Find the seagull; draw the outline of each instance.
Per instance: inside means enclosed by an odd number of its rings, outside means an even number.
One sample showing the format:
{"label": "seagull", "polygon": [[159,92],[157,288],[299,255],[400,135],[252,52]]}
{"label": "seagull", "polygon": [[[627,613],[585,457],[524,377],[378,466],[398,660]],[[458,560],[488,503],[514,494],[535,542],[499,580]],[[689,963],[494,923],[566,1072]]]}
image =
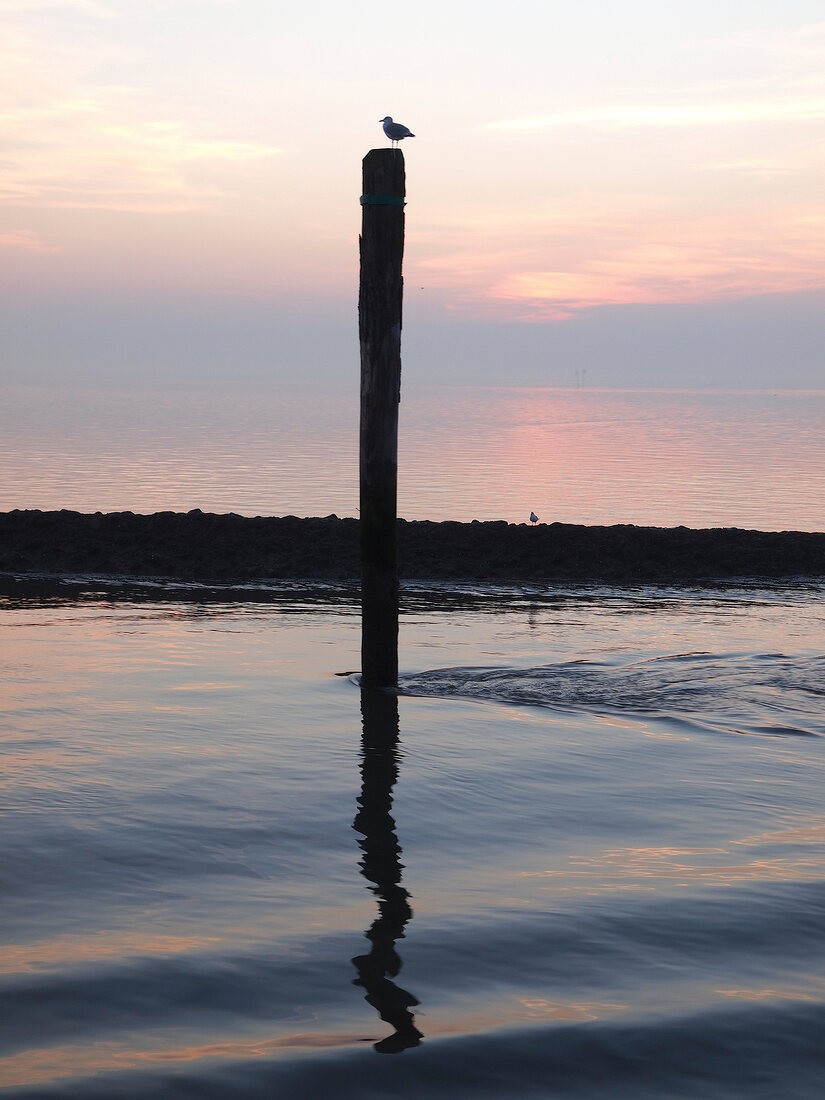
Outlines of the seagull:
{"label": "seagull", "polygon": [[383,125],[383,129],[386,136],[390,138],[394,147],[400,140],[408,137],[416,136],[405,126],[399,123],[394,122],[391,116],[387,116],[383,119],[379,120]]}
{"label": "seagull", "polygon": [[530,516],[530,520],[531,524],[533,524],[537,523],[539,518],[535,513],[536,512],[531,511]]}

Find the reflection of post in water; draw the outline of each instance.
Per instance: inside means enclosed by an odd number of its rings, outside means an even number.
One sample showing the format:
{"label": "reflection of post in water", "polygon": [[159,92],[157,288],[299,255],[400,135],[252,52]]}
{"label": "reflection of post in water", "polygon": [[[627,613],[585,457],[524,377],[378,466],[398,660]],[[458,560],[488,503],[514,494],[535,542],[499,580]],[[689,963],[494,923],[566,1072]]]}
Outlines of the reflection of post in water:
{"label": "reflection of post in water", "polygon": [[365,935],[372,944],[369,953],[352,959],[359,974],[354,983],[366,989],[366,1001],[377,1009],[381,1018],[394,1028],[394,1033],[374,1046],[381,1053],[394,1053],[418,1045],[422,1036],[415,1026],[411,1007],[418,1004],[417,998],[391,981],[401,969],[401,961],[395,949],[395,941],[403,937],[405,926],[412,916],[408,892],[401,886],[402,866],[400,860],[401,850],[395,831],[395,823],[391,815],[393,787],[398,775],[397,747],[399,734],[398,701],[396,695],[371,688],[362,688],[361,703],[363,726],[362,751],[362,789],[353,828],[362,835],[361,873],[371,882],[378,901],[379,915]]}

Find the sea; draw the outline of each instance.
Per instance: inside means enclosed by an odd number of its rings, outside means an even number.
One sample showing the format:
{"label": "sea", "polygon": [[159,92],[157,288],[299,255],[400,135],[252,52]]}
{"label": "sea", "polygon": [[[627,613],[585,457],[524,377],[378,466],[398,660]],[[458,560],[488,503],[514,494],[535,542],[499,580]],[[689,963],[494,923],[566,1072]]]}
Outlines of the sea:
{"label": "sea", "polygon": [[[0,750],[4,759],[0,828],[0,1096],[14,1100],[288,1100],[334,1096],[343,1100],[813,1100],[825,1091],[825,584],[798,579],[679,587],[404,585],[401,595],[398,693],[361,689],[359,592],[345,586],[264,583],[229,589],[79,576],[0,586]],[[823,530],[822,395],[477,390],[417,394],[402,436],[401,513],[413,518],[541,519]],[[5,404],[3,507],[152,510],[196,508],[252,514],[355,514],[357,409],[333,409],[301,392],[250,405],[226,396],[226,423],[210,400],[89,391],[82,402],[31,389]]]}
{"label": "sea", "polygon": [[[825,530],[825,391],[624,390],[404,386],[399,419],[399,514],[407,519],[526,522],[532,510],[545,522]],[[350,387],[129,388],[125,387],[4,387],[0,393],[0,511],[23,508],[150,512],[189,509],[246,515],[358,516],[358,395],[356,378]]]}

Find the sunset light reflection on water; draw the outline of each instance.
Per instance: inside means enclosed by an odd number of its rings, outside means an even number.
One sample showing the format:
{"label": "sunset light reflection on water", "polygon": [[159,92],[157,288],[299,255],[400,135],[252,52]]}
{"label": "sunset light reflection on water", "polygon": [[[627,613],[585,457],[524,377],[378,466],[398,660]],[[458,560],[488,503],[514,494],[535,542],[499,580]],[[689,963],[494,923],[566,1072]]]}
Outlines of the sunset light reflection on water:
{"label": "sunset light reflection on water", "polygon": [[[704,527],[733,526],[770,530],[825,530],[825,391],[688,391],[447,387],[427,390],[403,383],[399,443],[399,514],[408,519],[526,521],[533,510],[542,522]],[[0,507],[144,512],[201,510],[249,515],[358,515],[357,394],[350,392],[179,390],[160,393],[85,389],[56,396],[36,389],[10,388],[5,395],[0,453],[7,473],[0,495]]]}

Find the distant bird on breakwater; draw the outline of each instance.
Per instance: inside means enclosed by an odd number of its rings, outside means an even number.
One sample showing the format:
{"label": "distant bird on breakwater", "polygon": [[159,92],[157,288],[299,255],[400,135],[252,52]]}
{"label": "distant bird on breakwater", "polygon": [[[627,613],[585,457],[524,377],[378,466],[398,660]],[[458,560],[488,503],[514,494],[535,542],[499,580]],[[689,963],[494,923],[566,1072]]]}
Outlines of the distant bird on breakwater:
{"label": "distant bird on breakwater", "polygon": [[399,123],[394,122],[391,116],[387,116],[380,121],[383,125],[384,134],[391,139],[393,145],[395,145],[401,140],[407,137],[414,137],[415,135],[405,126]]}
{"label": "distant bird on breakwater", "polygon": [[539,518],[535,513],[536,512],[531,511],[530,516],[530,520],[531,524],[533,524],[537,523]]}

